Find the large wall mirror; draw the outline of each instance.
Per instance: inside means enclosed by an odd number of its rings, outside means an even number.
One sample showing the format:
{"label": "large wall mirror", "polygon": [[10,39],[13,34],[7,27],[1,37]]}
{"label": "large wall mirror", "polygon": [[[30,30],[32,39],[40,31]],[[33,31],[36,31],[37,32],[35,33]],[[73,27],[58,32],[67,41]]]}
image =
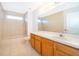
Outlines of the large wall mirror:
{"label": "large wall mirror", "polygon": [[39,22],[38,26],[39,30],[44,31],[57,32],[63,32],[73,34],[79,35],[79,7],[73,7],[75,8],[70,8],[66,10],[53,14],[43,17],[39,18]]}

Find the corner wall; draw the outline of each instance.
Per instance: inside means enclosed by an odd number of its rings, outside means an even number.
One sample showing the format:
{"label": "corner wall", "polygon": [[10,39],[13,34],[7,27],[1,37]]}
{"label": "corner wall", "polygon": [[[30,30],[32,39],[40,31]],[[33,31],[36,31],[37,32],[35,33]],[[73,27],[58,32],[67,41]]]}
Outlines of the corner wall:
{"label": "corner wall", "polygon": [[1,2],[0,4],[0,40],[4,39],[3,38],[2,33],[3,35],[2,31],[3,33],[3,22],[5,18],[4,10],[3,9],[1,5]]}

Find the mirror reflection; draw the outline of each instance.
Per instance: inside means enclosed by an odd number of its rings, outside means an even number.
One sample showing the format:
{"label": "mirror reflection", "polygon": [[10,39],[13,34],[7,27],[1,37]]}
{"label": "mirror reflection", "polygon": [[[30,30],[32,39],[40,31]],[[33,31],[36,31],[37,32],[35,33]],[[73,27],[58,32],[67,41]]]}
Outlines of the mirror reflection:
{"label": "mirror reflection", "polygon": [[58,12],[54,14],[49,15],[44,17],[40,17],[38,21],[39,21],[39,22],[38,26],[39,30],[44,31],[57,32],[63,32],[71,34],[75,34],[79,35],[79,7],[73,7],[75,8],[70,8],[66,10]]}

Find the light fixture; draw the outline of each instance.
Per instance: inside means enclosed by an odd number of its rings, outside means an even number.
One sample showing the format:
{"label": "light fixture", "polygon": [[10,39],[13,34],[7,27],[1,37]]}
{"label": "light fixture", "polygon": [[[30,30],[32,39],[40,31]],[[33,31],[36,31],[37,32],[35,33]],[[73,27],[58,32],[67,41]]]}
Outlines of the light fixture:
{"label": "light fixture", "polygon": [[9,19],[19,20],[23,20],[23,18],[19,16],[10,15],[6,15],[6,18]]}

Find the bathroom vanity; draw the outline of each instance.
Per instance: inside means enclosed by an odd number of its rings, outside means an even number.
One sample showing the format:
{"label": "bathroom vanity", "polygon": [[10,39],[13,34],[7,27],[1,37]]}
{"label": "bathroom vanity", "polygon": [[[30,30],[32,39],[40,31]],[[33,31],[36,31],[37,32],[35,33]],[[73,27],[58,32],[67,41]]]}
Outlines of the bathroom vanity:
{"label": "bathroom vanity", "polygon": [[61,37],[60,38],[59,33],[50,32],[40,31],[38,32],[32,32],[31,35],[31,40],[30,38],[31,45],[40,55],[45,56],[79,56],[79,39],[74,39],[73,37],[73,39],[69,37]]}

